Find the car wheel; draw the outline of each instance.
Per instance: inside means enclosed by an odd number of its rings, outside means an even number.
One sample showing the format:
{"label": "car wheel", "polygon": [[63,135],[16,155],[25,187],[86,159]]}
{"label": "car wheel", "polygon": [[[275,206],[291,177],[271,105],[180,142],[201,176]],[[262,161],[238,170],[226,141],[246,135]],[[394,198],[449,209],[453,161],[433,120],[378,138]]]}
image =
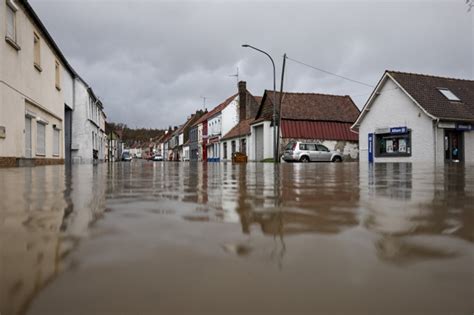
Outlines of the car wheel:
{"label": "car wheel", "polygon": [[342,158],[339,156],[335,156],[337,157],[334,157],[332,161],[337,163],[342,162]]}
{"label": "car wheel", "polygon": [[309,161],[309,157],[305,156],[302,156],[300,160],[300,161],[304,163],[308,163]]}

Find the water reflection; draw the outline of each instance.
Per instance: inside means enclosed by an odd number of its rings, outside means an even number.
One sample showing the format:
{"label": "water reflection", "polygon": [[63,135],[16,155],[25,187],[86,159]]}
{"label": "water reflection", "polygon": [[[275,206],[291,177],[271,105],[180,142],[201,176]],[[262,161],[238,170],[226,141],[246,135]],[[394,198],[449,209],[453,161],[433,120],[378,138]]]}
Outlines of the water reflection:
{"label": "water reflection", "polygon": [[100,167],[80,166],[66,172],[65,167],[49,166],[47,167],[9,169],[1,170],[0,193],[0,314],[23,314],[34,297],[43,287],[55,278],[64,269],[63,258],[77,246],[79,238],[88,234],[90,224],[103,214],[105,207],[105,186],[106,172]]}
{"label": "water reflection", "polygon": [[[235,273],[236,263],[230,259],[238,259],[240,268],[260,269],[259,273],[247,284],[261,291],[273,275],[296,292],[301,282],[309,287],[319,282],[321,287],[330,286],[349,302],[350,288],[358,281],[366,286],[383,284],[378,279],[395,282],[398,276],[410,277],[410,268],[426,276],[422,285],[428,288],[438,284],[432,276],[432,265],[421,265],[425,262],[443,264],[441,270],[457,269],[462,278],[444,272],[450,283],[454,281],[467,294],[474,293],[472,268],[474,232],[474,167],[459,165],[438,167],[407,164],[290,164],[276,165],[261,163],[238,164],[224,163],[159,163],[134,161],[130,163],[74,167],[68,170],[57,166],[0,170],[0,314],[25,314],[40,292],[54,292],[40,298],[39,306],[51,306],[55,297],[78,283],[64,278],[56,292],[54,284],[61,273],[71,274],[72,268],[83,277],[88,275],[87,268],[80,268],[92,259],[107,261],[106,270],[127,259],[144,260],[141,267],[157,273],[155,266],[166,257],[170,262],[165,269],[174,271],[179,265],[182,247],[186,258],[202,268],[221,269],[224,275]],[[100,244],[105,238],[107,245],[97,245],[100,253],[107,252],[98,259],[94,251],[82,254],[79,244]],[[179,278],[171,280],[179,287],[187,287],[189,278]],[[125,273],[134,273],[128,262],[118,270]],[[139,289],[131,288],[131,297],[147,295]],[[114,276],[103,276],[102,283],[113,283]],[[113,228],[126,232],[116,235],[106,234]],[[278,294],[291,296],[284,284]],[[163,256],[150,256],[158,250],[165,248]],[[399,268],[400,275],[395,277],[391,268]],[[158,280],[150,285],[152,290],[160,285]],[[369,294],[361,305],[370,304]],[[315,279],[307,279],[306,274],[312,274]],[[276,269],[280,275],[271,274]]]}

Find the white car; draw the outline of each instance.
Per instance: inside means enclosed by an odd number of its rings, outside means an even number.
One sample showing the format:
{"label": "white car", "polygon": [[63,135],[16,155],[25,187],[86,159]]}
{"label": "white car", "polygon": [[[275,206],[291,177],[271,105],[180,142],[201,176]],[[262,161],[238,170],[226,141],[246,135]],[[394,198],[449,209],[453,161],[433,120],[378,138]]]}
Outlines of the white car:
{"label": "white car", "polygon": [[342,162],[343,160],[341,153],[334,151],[330,150],[322,144],[314,143],[290,142],[286,147],[283,156],[283,160],[290,162]]}
{"label": "white car", "polygon": [[163,161],[163,157],[160,155],[155,155],[154,157],[153,155],[152,161]]}

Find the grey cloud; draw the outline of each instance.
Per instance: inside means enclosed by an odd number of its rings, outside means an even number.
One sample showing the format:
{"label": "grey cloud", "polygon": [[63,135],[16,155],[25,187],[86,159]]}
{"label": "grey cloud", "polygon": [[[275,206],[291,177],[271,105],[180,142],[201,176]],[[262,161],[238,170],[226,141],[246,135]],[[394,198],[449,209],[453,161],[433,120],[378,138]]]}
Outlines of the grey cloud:
{"label": "grey cloud", "polygon": [[[246,42],[272,53],[280,73],[283,52],[291,57],[333,72],[375,85],[385,69],[389,69],[470,78],[473,73],[473,13],[468,13],[464,0],[434,1],[285,1],[259,1],[255,2],[223,1],[66,1],[31,0],[32,4],[71,63],[103,100],[109,120],[125,122],[132,126],[163,127],[182,123],[187,116],[202,106],[200,96],[208,97],[208,107],[214,106],[236,91],[235,78],[229,77],[239,67],[240,79],[247,81],[249,89],[258,96],[272,87],[271,67],[266,57],[251,50],[239,47]],[[285,90],[342,94],[351,94],[358,105],[362,107],[372,89],[321,73],[288,60]]]}

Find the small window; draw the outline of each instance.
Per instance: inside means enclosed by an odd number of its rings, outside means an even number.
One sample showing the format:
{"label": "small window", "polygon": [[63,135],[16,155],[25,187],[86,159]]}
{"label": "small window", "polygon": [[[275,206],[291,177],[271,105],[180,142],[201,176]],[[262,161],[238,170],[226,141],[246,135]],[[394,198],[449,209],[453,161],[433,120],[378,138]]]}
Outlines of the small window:
{"label": "small window", "polygon": [[438,91],[442,93],[448,100],[453,101],[457,101],[459,102],[460,100],[453,92],[446,88],[438,88]]}
{"label": "small window", "polygon": [[233,155],[236,151],[236,143],[233,139],[233,141],[231,141],[231,151]]}
{"label": "small window", "polygon": [[45,137],[46,131],[46,125],[41,122],[37,122],[37,136],[36,153],[37,155],[41,155],[44,156],[46,152],[45,153],[46,141],[46,135]]}
{"label": "small window", "polygon": [[316,151],[316,145],[314,144],[306,144],[306,150],[312,151]]}
{"label": "small window", "polygon": [[53,155],[55,156],[59,156],[60,148],[60,130],[58,129],[53,129]]}
{"label": "small window", "polygon": [[318,144],[317,147],[318,151],[329,152],[329,149],[323,145]]}
{"label": "small window", "polygon": [[10,1],[7,1],[6,10],[6,20],[7,24],[6,37],[12,39],[10,40],[16,41],[16,9]]}
{"label": "small window", "polygon": [[300,144],[299,146],[299,150],[307,150],[306,145],[307,144]]}
{"label": "small window", "polygon": [[35,66],[37,70],[42,71],[41,66],[41,55],[40,38],[38,34],[34,33],[34,66]]}
{"label": "small window", "polygon": [[58,61],[56,61],[55,64],[55,76],[56,88],[59,90],[61,90],[61,84],[60,79],[61,81],[60,72],[60,65]]}

